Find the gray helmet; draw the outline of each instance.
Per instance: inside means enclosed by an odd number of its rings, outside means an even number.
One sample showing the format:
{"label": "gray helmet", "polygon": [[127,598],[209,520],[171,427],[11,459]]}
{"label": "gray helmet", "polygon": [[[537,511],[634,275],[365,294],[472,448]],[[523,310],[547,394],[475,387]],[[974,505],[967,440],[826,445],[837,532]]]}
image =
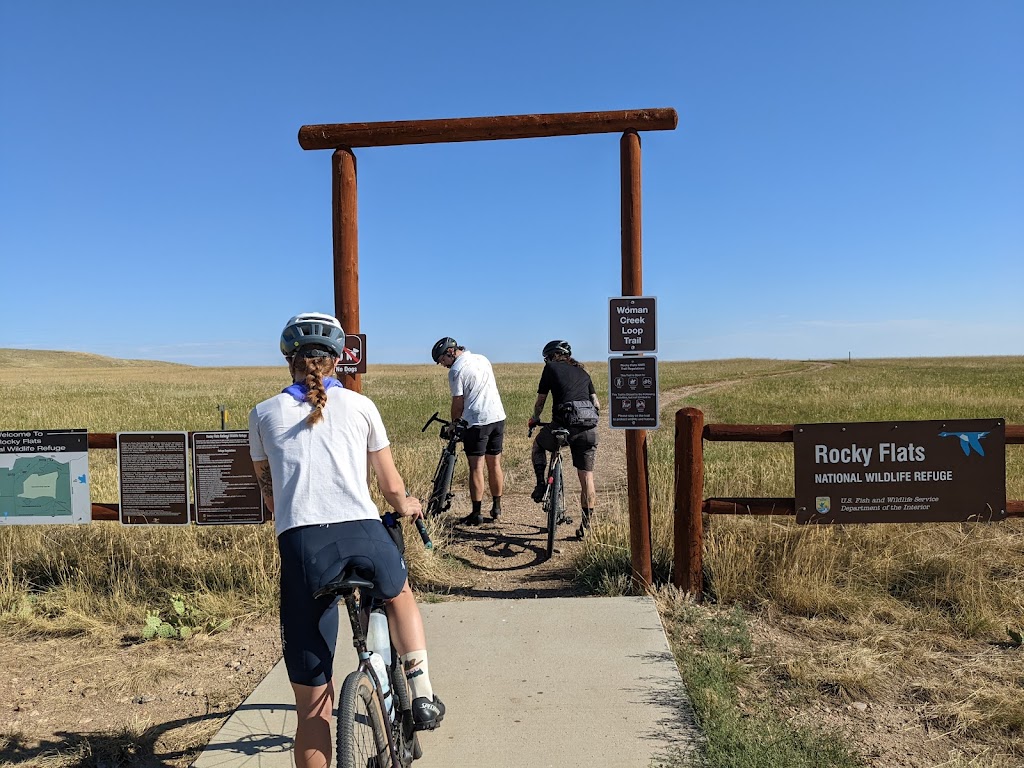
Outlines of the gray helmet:
{"label": "gray helmet", "polygon": [[445,337],[438,340],[433,346],[431,351],[431,355],[434,362],[438,363],[440,358],[445,352],[446,350],[457,347],[458,344],[454,338],[449,337]]}
{"label": "gray helmet", "polygon": [[330,315],[318,313],[302,313],[290,318],[281,334],[280,345],[282,354],[289,358],[297,355],[303,357],[333,357],[340,358],[344,356],[346,334],[337,319]]}
{"label": "gray helmet", "polygon": [[561,340],[552,340],[544,346],[542,354],[545,360],[556,355],[561,355],[572,356],[572,351],[571,346],[567,341]]}

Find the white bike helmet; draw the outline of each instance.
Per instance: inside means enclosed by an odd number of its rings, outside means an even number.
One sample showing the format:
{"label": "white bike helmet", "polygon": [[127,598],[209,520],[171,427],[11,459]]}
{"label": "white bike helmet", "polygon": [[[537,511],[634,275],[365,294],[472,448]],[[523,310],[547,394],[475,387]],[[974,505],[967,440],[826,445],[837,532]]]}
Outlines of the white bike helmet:
{"label": "white bike helmet", "polygon": [[298,355],[302,357],[344,357],[346,335],[338,320],[331,315],[318,313],[302,313],[290,318],[281,334],[280,343],[281,352],[286,358]]}

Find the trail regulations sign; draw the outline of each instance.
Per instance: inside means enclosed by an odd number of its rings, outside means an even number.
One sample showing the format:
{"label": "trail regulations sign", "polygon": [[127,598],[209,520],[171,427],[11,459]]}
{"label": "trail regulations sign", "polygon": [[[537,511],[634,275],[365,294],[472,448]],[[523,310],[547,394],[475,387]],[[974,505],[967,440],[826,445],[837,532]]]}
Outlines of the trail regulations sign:
{"label": "trail regulations sign", "polygon": [[184,525],[189,523],[189,511],[187,457],[187,432],[128,432],[117,434],[117,447],[119,490],[119,515],[122,524],[173,524]]}
{"label": "trail regulations sign", "polygon": [[263,523],[266,519],[262,495],[257,482],[249,452],[248,430],[233,430],[231,431],[199,432],[193,433],[193,486],[195,490],[195,520],[197,524],[230,524]]}
{"label": "trail regulations sign", "polygon": [[804,424],[793,427],[797,523],[943,522],[1002,519],[1006,516],[1005,465],[1005,419],[977,419],[833,424]]}
{"label": "trail regulations sign", "polygon": [[609,302],[609,353],[657,353],[656,330],[656,297],[610,297]]}
{"label": "trail regulations sign", "polygon": [[88,523],[92,520],[88,478],[88,442],[86,429],[0,431],[0,524],[33,524]]}
{"label": "trail regulations sign", "polygon": [[614,429],[656,429],[659,425],[657,360],[654,356],[636,357],[609,357],[609,402],[610,426]]}

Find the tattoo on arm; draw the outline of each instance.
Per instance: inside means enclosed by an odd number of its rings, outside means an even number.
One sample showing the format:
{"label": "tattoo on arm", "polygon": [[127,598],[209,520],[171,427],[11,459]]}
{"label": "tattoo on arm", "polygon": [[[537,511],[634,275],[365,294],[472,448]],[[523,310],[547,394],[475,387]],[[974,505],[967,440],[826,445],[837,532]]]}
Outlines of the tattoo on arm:
{"label": "tattoo on arm", "polygon": [[263,494],[268,497],[273,498],[273,492],[272,481],[269,464],[262,468],[262,471],[258,474],[257,479]]}

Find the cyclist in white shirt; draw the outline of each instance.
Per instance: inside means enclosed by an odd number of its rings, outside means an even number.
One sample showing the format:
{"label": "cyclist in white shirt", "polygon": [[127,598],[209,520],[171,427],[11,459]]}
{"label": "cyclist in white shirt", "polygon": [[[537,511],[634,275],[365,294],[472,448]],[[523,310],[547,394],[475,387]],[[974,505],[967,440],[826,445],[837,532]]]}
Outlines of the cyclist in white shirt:
{"label": "cyclist in white shirt", "polygon": [[452,397],[451,408],[451,420],[464,419],[468,424],[462,440],[469,465],[469,480],[472,511],[461,523],[468,525],[480,525],[483,520],[481,512],[484,489],[484,465],[487,469],[487,479],[492,498],[491,517],[496,520],[501,514],[501,499],[503,491],[503,475],[501,457],[506,416],[497,387],[491,364],[486,357],[473,353],[457,343],[453,337],[443,337],[433,345],[431,352],[433,361],[449,369],[449,384]]}
{"label": "cyclist in white shirt", "polygon": [[405,560],[383,525],[368,488],[368,464],[374,470],[381,493],[400,516],[422,517],[420,500],[406,495],[405,485],[394,464],[388,437],[376,405],[367,397],[345,389],[331,374],[344,354],[345,333],[334,316],[313,313],[294,316],[283,330],[279,345],[288,362],[293,383],[277,395],[254,406],[249,416],[250,454],[267,508],[273,512],[281,561],[280,612],[283,655],[295,698],[298,723],[293,747],[297,768],[323,768],[331,764],[330,722],[334,706],[332,671],[338,628],[336,601],[313,598],[315,593],[351,566],[357,575],[376,584],[374,595],[384,600],[394,639],[412,693],[414,726],[418,730],[437,728],[446,708],[433,692],[428,675],[425,635],[421,615],[408,583]]}

